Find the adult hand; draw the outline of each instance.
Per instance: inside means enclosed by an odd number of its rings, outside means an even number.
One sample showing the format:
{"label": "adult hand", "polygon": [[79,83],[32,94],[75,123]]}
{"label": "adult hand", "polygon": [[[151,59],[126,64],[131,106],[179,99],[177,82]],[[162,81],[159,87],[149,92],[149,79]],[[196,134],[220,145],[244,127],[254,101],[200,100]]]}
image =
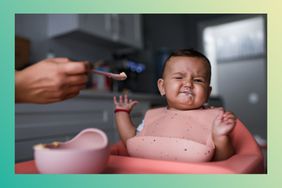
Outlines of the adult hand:
{"label": "adult hand", "polygon": [[67,58],[49,58],[41,61],[21,71],[15,71],[15,102],[40,103],[42,104],[56,102],[71,98],[79,94],[80,90],[84,88],[88,78],[89,66],[86,62],[75,62],[71,61]]}

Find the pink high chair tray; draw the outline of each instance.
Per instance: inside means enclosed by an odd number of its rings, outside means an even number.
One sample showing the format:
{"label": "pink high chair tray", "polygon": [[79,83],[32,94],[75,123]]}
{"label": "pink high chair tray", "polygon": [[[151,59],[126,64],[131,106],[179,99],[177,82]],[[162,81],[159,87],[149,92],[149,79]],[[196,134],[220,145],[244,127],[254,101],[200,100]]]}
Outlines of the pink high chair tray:
{"label": "pink high chair tray", "polygon": [[176,174],[180,173],[195,174],[224,174],[229,173],[233,174],[244,173],[263,173],[264,168],[263,165],[263,157],[260,149],[253,137],[250,133],[242,123],[241,121],[237,120],[237,124],[231,134],[232,145],[234,145],[236,154],[228,159],[223,161],[213,162],[182,162],[159,160],[139,158],[129,156],[126,148],[124,144],[120,142],[112,146],[111,149],[112,158],[115,158],[115,160],[110,161],[107,168],[114,169],[118,169],[120,173],[141,173],[150,174],[154,173],[161,174]]}

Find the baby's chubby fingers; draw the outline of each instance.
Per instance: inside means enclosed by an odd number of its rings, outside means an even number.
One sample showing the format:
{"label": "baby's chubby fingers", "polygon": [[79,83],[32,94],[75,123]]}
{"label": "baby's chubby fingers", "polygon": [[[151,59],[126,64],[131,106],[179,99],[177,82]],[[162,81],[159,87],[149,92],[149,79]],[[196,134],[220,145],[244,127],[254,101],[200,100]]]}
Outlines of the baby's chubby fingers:
{"label": "baby's chubby fingers", "polygon": [[115,95],[113,98],[113,100],[115,105],[118,105],[119,103],[118,104],[117,99]]}
{"label": "baby's chubby fingers", "polygon": [[237,118],[233,113],[229,112],[225,112],[223,115],[223,120],[225,121],[231,119],[235,121]]}
{"label": "baby's chubby fingers", "polygon": [[235,115],[231,112],[225,111],[227,112],[224,112],[223,116],[225,117],[226,116],[234,115],[233,116]]}
{"label": "baby's chubby fingers", "polygon": [[140,103],[136,100],[131,100],[129,103],[129,104],[134,105],[138,103]]}
{"label": "baby's chubby fingers", "polygon": [[120,95],[118,100],[116,96],[114,96],[113,99],[115,105],[123,105],[123,97],[121,96]]}
{"label": "baby's chubby fingers", "polygon": [[126,93],[124,96],[124,103],[127,104],[129,103],[128,96]]}
{"label": "baby's chubby fingers", "polygon": [[225,120],[224,123],[227,125],[235,125],[236,124],[236,120],[232,119],[227,119],[229,120]]}
{"label": "baby's chubby fingers", "polygon": [[223,118],[224,113],[223,108],[222,111],[221,109],[216,117],[215,121],[221,121]]}
{"label": "baby's chubby fingers", "polygon": [[119,95],[119,103],[122,104],[124,103],[122,94],[120,97]]}

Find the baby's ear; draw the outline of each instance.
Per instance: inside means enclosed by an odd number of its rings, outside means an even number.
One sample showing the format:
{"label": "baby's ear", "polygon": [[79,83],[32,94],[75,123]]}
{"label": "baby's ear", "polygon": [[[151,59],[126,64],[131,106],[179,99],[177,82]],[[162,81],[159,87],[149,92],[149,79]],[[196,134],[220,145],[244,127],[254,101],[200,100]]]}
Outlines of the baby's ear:
{"label": "baby's ear", "polygon": [[158,79],[157,83],[159,92],[160,92],[161,96],[164,96],[165,94],[164,81],[163,79]]}

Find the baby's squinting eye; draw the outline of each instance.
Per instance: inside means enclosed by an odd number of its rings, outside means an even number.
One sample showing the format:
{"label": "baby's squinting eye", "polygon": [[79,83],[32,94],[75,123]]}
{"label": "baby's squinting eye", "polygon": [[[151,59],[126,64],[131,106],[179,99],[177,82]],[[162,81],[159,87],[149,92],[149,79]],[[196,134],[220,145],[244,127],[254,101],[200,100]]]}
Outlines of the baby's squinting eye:
{"label": "baby's squinting eye", "polygon": [[205,81],[201,79],[200,79],[194,79],[194,83],[195,82],[201,83]]}
{"label": "baby's squinting eye", "polygon": [[174,77],[174,79],[179,80],[181,80],[183,78],[179,76],[178,77]]}

